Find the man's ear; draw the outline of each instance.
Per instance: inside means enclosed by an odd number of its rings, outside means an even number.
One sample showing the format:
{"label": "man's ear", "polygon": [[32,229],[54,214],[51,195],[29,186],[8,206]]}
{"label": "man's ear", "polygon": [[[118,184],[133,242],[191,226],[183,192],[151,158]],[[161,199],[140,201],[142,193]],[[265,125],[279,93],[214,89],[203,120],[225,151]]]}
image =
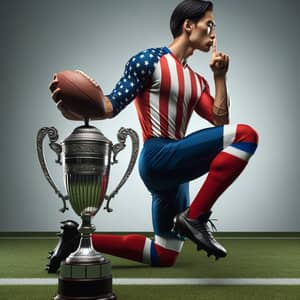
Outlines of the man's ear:
{"label": "man's ear", "polygon": [[183,32],[185,32],[189,34],[190,34],[195,24],[191,20],[187,19],[186,19],[183,24],[182,27]]}

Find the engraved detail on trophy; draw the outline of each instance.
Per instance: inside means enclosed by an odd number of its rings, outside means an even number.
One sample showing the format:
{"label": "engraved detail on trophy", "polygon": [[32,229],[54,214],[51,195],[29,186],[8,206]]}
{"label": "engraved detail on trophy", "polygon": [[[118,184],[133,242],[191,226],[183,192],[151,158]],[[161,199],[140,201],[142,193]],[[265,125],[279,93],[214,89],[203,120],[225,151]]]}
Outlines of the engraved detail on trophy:
{"label": "engraved detail on trophy", "polygon": [[98,145],[86,143],[81,143],[83,144],[74,144],[69,147],[68,151],[71,156],[72,153],[76,154],[80,152],[89,153],[96,153],[100,151],[101,147]]}

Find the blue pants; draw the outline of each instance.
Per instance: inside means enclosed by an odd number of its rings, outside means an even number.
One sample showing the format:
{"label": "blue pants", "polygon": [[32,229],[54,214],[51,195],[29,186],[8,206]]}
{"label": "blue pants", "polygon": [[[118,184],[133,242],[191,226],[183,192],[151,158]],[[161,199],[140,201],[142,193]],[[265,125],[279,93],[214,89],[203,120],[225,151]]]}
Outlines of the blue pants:
{"label": "blue pants", "polygon": [[175,215],[185,210],[189,205],[189,181],[200,177],[208,172],[211,162],[218,153],[223,150],[224,145],[223,130],[224,126],[218,126],[197,131],[180,140],[173,140],[162,138],[151,138],[145,142],[139,160],[139,172],[146,186],[152,195],[152,219],[155,234],[161,236],[172,236],[173,219]]}

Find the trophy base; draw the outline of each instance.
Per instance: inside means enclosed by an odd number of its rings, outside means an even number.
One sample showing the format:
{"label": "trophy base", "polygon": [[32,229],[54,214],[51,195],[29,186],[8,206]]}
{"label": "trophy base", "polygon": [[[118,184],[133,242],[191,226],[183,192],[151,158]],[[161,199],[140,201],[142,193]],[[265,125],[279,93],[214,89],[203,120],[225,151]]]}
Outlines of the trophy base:
{"label": "trophy base", "polygon": [[58,287],[58,294],[52,299],[57,300],[113,300],[117,299],[115,295],[112,291],[112,283],[111,266],[110,262],[103,257],[103,261],[100,263],[84,263],[78,264],[63,262],[61,265],[61,269]]}

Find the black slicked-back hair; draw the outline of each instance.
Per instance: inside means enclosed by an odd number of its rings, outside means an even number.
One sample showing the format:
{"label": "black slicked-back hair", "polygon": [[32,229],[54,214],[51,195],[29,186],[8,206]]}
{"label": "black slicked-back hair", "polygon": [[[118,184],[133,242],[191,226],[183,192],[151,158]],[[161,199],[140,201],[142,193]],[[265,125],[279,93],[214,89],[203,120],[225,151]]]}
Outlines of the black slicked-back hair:
{"label": "black slicked-back hair", "polygon": [[185,0],[180,3],[177,6],[174,10],[171,16],[170,23],[170,27],[172,34],[174,38],[178,37],[182,32],[182,26],[185,20],[187,19],[191,20],[195,22],[199,21],[207,11],[212,11],[213,9],[213,3],[209,1],[197,0]]}

